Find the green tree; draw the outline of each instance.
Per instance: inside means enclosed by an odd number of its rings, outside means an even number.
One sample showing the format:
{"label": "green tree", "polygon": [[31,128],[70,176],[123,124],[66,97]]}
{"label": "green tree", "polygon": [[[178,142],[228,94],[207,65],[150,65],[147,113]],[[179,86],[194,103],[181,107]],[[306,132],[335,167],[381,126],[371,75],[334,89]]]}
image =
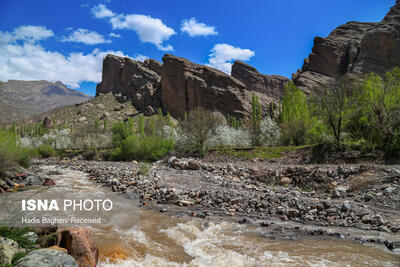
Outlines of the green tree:
{"label": "green tree", "polygon": [[282,101],[282,110],[280,114],[281,125],[283,132],[283,142],[287,145],[301,145],[306,143],[306,135],[309,128],[310,130],[310,113],[307,101],[306,95],[291,82],[285,89],[285,92]]}
{"label": "green tree", "polygon": [[261,145],[260,134],[261,133],[260,124],[262,119],[261,110],[261,104],[260,104],[258,96],[254,95],[253,93],[252,100],[252,111],[250,125],[250,133],[253,147],[254,146],[256,146]]}
{"label": "green tree", "polygon": [[344,122],[348,113],[349,104],[348,91],[346,87],[343,78],[330,83],[326,86],[322,86],[314,88],[311,98],[311,102],[314,108],[314,112],[315,112],[318,118],[322,120],[335,138],[337,147],[339,147],[340,143],[342,139],[342,134]]}

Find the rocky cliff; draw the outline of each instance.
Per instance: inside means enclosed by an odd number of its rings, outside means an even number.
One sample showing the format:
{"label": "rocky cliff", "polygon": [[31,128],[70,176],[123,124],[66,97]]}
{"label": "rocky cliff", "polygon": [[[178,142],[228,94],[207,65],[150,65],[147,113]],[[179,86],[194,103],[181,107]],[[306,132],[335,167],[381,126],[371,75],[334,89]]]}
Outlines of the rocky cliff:
{"label": "rocky cliff", "polygon": [[273,98],[278,99],[282,98],[285,86],[291,81],[287,78],[282,76],[276,75],[271,75],[271,76],[259,73],[255,68],[241,61],[235,61],[232,66],[231,75],[245,84],[247,90],[259,92]]}
{"label": "rocky cliff", "polygon": [[123,58],[112,55],[107,55],[103,61],[102,82],[97,85],[96,90],[96,95],[104,94],[112,92],[116,95],[120,95],[122,101],[128,100],[132,102],[136,109],[143,112],[147,106],[151,106],[155,108],[160,107],[160,92],[161,70],[161,63],[155,60],[148,59],[143,62],[133,60],[129,58]]}
{"label": "rocky cliff", "polygon": [[381,74],[396,66],[400,66],[400,1],[397,0],[395,5],[381,22],[377,23],[349,22],[344,25],[340,26],[330,33],[327,38],[315,37],[311,55],[304,60],[303,68],[294,74],[292,78],[296,85],[304,91],[308,93],[315,86],[328,83],[334,79],[344,75],[353,78],[365,73],[373,72]]}
{"label": "rocky cliff", "polygon": [[[147,60],[143,62],[135,61],[129,58],[123,58],[108,54],[103,61],[103,74],[102,81],[97,87],[97,95],[104,94],[111,92],[119,97],[120,101],[131,101],[137,110],[142,111],[155,110],[161,106],[165,112],[169,111],[173,117],[183,117],[185,112],[198,107],[202,107],[226,114],[230,114],[239,117],[244,117],[250,114],[251,108],[250,102],[253,93],[257,94],[264,107],[272,101],[276,101],[281,96],[284,85],[288,83],[289,79],[279,76],[269,76],[261,74],[254,68],[242,62],[235,62],[232,72],[238,79],[213,68],[193,63],[186,59],[167,54],[163,58],[163,64],[154,60]],[[254,85],[252,81],[260,81]]]}
{"label": "rocky cliff", "polygon": [[[163,62],[161,78],[161,100],[163,108],[173,116],[178,117],[183,117],[185,112],[193,109],[197,107],[201,107],[225,114],[230,114],[239,117],[244,117],[250,114],[251,108],[251,99],[253,92],[247,89],[245,84],[231,76],[213,68],[202,65],[198,65],[183,58],[167,54],[163,58]],[[267,104],[273,100],[266,95],[258,92],[254,92],[259,96],[261,103]]]}
{"label": "rocky cliff", "polygon": [[69,88],[60,82],[52,82],[43,80],[39,81],[32,81],[10,80],[7,82],[0,82],[0,123],[4,123],[29,117],[57,107],[85,102],[91,99],[91,97],[75,90]]}

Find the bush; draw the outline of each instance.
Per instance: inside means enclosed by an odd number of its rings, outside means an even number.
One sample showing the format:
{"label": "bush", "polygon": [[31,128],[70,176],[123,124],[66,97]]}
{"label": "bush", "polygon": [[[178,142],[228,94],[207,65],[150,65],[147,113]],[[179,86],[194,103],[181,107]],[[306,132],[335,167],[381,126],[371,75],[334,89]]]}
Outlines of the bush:
{"label": "bush", "polygon": [[29,152],[25,149],[21,148],[17,135],[10,131],[2,130],[0,133],[0,171],[6,170],[10,167],[15,164],[19,164],[24,167],[29,167],[30,163]]}
{"label": "bush", "polygon": [[111,159],[115,161],[118,160],[128,161],[135,160],[149,160],[153,161],[161,159],[162,157],[174,148],[174,142],[170,139],[166,139],[160,136],[144,136],[144,137],[134,134],[129,136],[124,140],[121,143],[120,147],[118,147],[112,152]]}
{"label": "bush", "polygon": [[55,151],[53,147],[51,145],[43,144],[33,149],[33,155],[40,158],[48,158],[54,155],[55,155]]}
{"label": "bush", "polygon": [[191,111],[179,124],[179,130],[183,136],[187,137],[189,147],[186,149],[192,149],[199,152],[203,154],[208,147],[208,143],[211,138],[215,135],[217,127],[221,125],[221,120],[219,116],[215,114],[211,111],[203,108],[198,108]]}

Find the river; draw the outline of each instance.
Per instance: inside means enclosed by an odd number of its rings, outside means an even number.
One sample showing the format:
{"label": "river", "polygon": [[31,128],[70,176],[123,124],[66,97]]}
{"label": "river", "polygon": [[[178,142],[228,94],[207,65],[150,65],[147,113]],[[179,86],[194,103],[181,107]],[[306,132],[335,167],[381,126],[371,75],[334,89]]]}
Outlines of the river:
{"label": "river", "polygon": [[88,179],[86,173],[56,166],[42,166],[43,174],[52,171],[60,171],[62,175],[51,175],[57,185],[44,190],[40,190],[34,193],[30,191],[14,193],[7,201],[15,203],[19,200],[26,198],[28,194],[37,198],[102,199],[111,198],[114,204],[112,212],[106,214],[102,213],[104,223],[88,225],[101,253],[99,267],[123,266],[227,266],[231,267],[242,266],[400,266],[400,257],[381,246],[363,245],[356,242],[336,238],[298,237],[285,238],[281,237],[273,238],[265,237],[263,228],[251,225],[245,225],[230,221],[213,221],[196,218],[174,216],[154,210],[139,207],[139,201],[112,192],[107,188]]}

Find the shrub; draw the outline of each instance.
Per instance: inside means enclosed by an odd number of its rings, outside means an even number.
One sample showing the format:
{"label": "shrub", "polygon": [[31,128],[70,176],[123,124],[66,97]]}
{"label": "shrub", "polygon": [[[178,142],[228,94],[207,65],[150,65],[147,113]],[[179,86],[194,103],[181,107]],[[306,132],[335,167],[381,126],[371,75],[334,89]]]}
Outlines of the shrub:
{"label": "shrub", "polygon": [[270,117],[266,117],[268,118],[263,119],[260,124],[260,142],[262,145],[271,146],[278,145],[280,141],[281,137],[281,130],[280,128],[275,121],[273,121]]}
{"label": "shrub", "polygon": [[15,164],[20,164],[24,167],[29,167],[30,163],[29,152],[25,149],[21,148],[20,144],[17,137],[15,133],[6,130],[2,130],[0,133],[0,171],[6,170],[10,167]]}
{"label": "shrub", "polygon": [[[208,140],[207,145],[209,147],[247,147],[251,145],[251,139],[248,131],[244,130],[240,128],[236,129],[226,125],[218,126],[213,137]],[[184,140],[186,139],[180,136],[177,140]]]}
{"label": "shrub", "polygon": [[219,116],[215,114],[211,111],[203,108],[198,108],[191,111],[186,118],[179,123],[179,129],[183,135],[187,137],[189,142],[189,149],[193,149],[202,153],[204,153],[207,148],[207,143],[215,134],[217,127],[221,125],[221,120]]}
{"label": "shrub", "polygon": [[152,161],[161,159],[162,157],[174,148],[174,142],[170,139],[166,139],[160,136],[141,136],[134,134],[129,136],[124,140],[122,142],[120,146],[114,150],[111,156],[111,160],[122,160],[126,161],[137,160],[152,160]]}
{"label": "shrub", "polygon": [[32,152],[34,156],[42,158],[48,158],[54,155],[55,155],[55,151],[53,147],[51,145],[43,144],[33,149],[33,152]]}

